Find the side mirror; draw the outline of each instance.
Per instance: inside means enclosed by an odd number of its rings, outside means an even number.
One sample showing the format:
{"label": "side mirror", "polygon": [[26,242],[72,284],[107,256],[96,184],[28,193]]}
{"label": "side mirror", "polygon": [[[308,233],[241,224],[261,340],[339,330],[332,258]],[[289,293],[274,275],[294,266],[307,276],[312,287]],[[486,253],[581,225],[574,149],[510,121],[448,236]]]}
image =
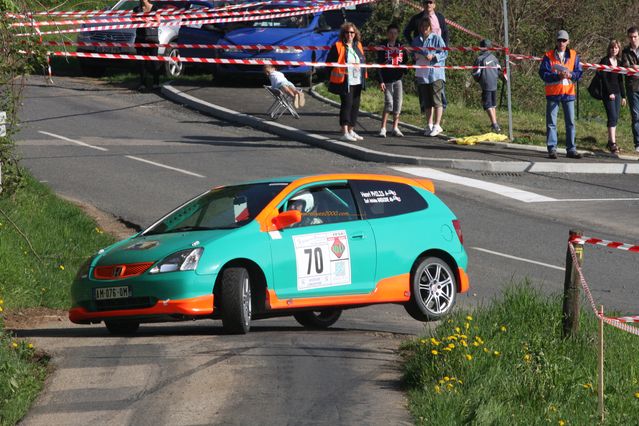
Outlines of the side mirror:
{"label": "side mirror", "polygon": [[302,218],[301,212],[297,210],[291,210],[280,213],[272,219],[272,223],[276,229],[276,230],[280,230],[301,222]]}

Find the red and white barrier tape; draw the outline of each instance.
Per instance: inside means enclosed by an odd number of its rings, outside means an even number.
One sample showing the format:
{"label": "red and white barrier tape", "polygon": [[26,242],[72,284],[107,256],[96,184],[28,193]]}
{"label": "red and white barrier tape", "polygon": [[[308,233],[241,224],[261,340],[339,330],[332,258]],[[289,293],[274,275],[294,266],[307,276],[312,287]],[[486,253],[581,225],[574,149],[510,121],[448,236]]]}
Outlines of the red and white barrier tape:
{"label": "red and white barrier tape", "polygon": [[616,249],[633,252],[639,252],[639,245],[627,244],[628,243],[617,242],[595,238],[585,237],[587,236],[582,236],[571,239],[571,243],[598,245]]}
{"label": "red and white barrier tape", "polygon": [[[145,47],[149,48],[162,47],[210,49],[237,50],[282,50],[293,51],[297,50],[318,51],[330,50],[332,46],[312,46],[290,45],[263,45],[259,44],[253,45],[204,44],[194,44],[172,43],[163,44],[157,43],[136,43],[114,42],[66,42],[46,41],[42,44],[49,46],[110,47]],[[363,50],[370,51],[391,51],[398,50],[413,51],[417,52],[422,51],[460,51],[464,52],[471,51],[483,51],[487,50],[496,51],[505,50],[501,48],[459,47],[448,47],[444,48],[434,47],[417,47],[403,46],[398,48],[383,46],[365,46]]]}
{"label": "red and white barrier tape", "polygon": [[625,317],[621,317],[611,318],[612,319],[620,322],[627,323],[634,323],[639,322],[639,316],[623,316]]}
{"label": "red and white barrier tape", "polygon": [[[220,18],[204,19],[192,21],[151,22],[135,24],[112,25],[70,29],[42,32],[43,35],[62,34],[122,29],[145,28],[163,26],[182,26],[219,23],[240,22],[246,22],[262,20],[276,19],[338,9],[345,7],[375,2],[376,0],[349,0],[349,1],[334,5],[310,7],[308,8],[300,8],[295,12],[282,13],[263,15],[242,17]],[[29,33],[23,33],[16,36],[29,36]]]}
{"label": "red and white barrier tape", "polygon": [[[52,56],[75,57],[85,58],[116,59],[170,62],[197,63],[225,64],[232,65],[264,65],[287,66],[301,66],[324,67],[347,68],[355,65],[348,64],[329,62],[297,61],[283,60],[259,59],[244,59],[210,58],[184,57],[175,58],[167,56],[140,55],[126,54],[97,53],[79,52],[49,52]],[[415,69],[434,69],[441,68],[453,70],[495,69],[499,67],[483,66],[448,66],[426,65],[403,65],[381,64],[357,64],[362,68],[392,68]]]}
{"label": "red and white barrier tape", "polygon": [[574,238],[573,240],[569,241],[568,245],[571,255],[573,263],[578,274],[581,285],[588,300],[596,316],[606,323],[612,326],[632,334],[639,335],[639,328],[628,325],[616,318],[606,317],[603,313],[598,311],[595,302],[577,259],[576,252],[573,243],[581,244]]}

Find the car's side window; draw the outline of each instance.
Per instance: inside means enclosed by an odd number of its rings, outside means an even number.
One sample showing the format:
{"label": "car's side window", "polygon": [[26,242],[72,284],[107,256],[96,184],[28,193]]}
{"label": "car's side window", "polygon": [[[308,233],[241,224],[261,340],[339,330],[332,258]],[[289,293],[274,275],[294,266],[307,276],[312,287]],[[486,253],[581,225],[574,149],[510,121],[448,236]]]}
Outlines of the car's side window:
{"label": "car's side window", "polygon": [[282,211],[293,210],[299,210],[302,214],[302,222],[296,226],[304,226],[343,222],[357,220],[359,219],[356,203],[350,189],[347,185],[341,184],[339,185],[325,185],[308,188],[298,191],[288,199],[282,209]]}
{"label": "car's side window", "polygon": [[358,180],[350,182],[362,209],[363,217],[369,219],[393,216],[422,210],[428,207],[426,200],[413,188],[409,185],[400,183],[380,181]]}

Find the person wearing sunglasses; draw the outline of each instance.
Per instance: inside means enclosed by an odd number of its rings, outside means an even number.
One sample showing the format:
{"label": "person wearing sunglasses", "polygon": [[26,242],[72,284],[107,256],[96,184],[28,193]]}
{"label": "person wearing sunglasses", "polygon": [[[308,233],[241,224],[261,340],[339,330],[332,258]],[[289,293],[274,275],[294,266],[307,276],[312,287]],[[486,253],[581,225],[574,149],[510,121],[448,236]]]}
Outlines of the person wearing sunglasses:
{"label": "person wearing sunglasses", "polygon": [[565,30],[561,30],[557,33],[556,42],[556,48],[547,52],[544,56],[538,72],[545,85],[545,93],[547,102],[546,115],[546,139],[549,159],[557,159],[557,116],[560,103],[564,114],[566,134],[566,143],[567,157],[577,159],[582,158],[581,154],[577,152],[575,141],[575,116],[574,107],[576,96],[575,84],[582,77],[582,68],[579,56],[575,50],[568,49],[569,35]]}
{"label": "person wearing sunglasses", "polygon": [[342,132],[341,140],[351,142],[364,140],[361,136],[353,130],[356,125],[360,107],[361,91],[365,89],[366,69],[359,65],[366,61],[359,31],[353,23],[346,22],[341,26],[338,40],[331,48],[326,61],[330,63],[349,64],[345,67],[335,67],[329,68],[329,83],[328,88],[329,92],[340,95],[340,109],[339,122]]}

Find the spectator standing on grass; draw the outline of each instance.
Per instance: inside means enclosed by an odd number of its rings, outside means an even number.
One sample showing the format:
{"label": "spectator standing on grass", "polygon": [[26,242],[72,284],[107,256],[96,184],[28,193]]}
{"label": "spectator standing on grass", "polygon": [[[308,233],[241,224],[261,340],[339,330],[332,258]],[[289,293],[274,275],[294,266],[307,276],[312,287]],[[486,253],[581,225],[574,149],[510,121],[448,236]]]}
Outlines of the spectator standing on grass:
{"label": "spectator standing on grass", "polygon": [[328,88],[329,92],[340,95],[340,114],[339,118],[342,131],[341,140],[353,142],[364,140],[361,136],[354,131],[358,116],[361,97],[361,92],[365,87],[365,80],[367,76],[366,69],[361,67],[360,63],[365,63],[365,59],[360,32],[353,23],[346,22],[340,27],[339,39],[331,48],[326,61],[330,63],[350,64],[346,67],[331,67]]}
{"label": "spectator standing on grass", "polygon": [[[443,100],[443,96],[445,77],[445,61],[448,55],[448,51],[435,49],[425,49],[415,53],[416,65],[436,66],[436,68],[420,68],[416,69],[415,74],[416,82],[418,86],[418,92],[421,112],[426,115],[428,124],[424,131],[424,136],[437,136],[443,132],[441,125],[444,106]],[[445,47],[444,40],[438,35],[432,32],[431,21],[427,18],[423,18],[419,25],[420,35],[415,38],[412,43],[412,47],[437,48],[441,48]]]}
{"label": "spectator standing on grass", "polygon": [[557,115],[560,103],[563,109],[566,132],[566,143],[567,157],[578,159],[583,157],[577,151],[575,143],[575,116],[574,112],[575,94],[575,83],[581,78],[582,70],[580,59],[576,51],[568,48],[569,36],[565,30],[561,30],[557,33],[556,42],[556,48],[547,52],[544,56],[539,69],[539,75],[545,84],[546,106],[546,139],[549,158],[556,159],[557,135]]}
{"label": "spectator standing on grass", "polygon": [[[607,148],[613,153],[618,153],[620,150],[616,143],[616,128],[621,106],[626,106],[626,94],[622,74],[609,72],[600,72],[602,79],[602,99],[607,116],[608,138]],[[608,44],[606,56],[600,62],[600,64],[617,67],[620,59],[621,45],[617,40],[613,39]]]}
{"label": "spectator standing on grass", "polygon": [[[160,73],[161,63],[158,61],[145,61],[138,61],[138,66],[140,78],[140,85],[138,90],[141,91],[159,88],[160,80]],[[142,28],[136,28],[136,43],[159,43],[158,26]],[[157,6],[152,4],[149,0],[139,0],[139,5],[134,8],[134,13],[139,13],[143,12],[149,14],[158,10]],[[137,47],[136,51],[138,55],[153,56],[158,56],[158,47]],[[150,24],[155,20],[160,21],[159,14],[152,18],[144,17]],[[147,77],[147,72],[152,73],[153,86],[150,86]]]}
{"label": "spectator standing on grass", "polygon": [[449,43],[449,36],[448,27],[444,16],[440,13],[435,11],[436,7],[435,0],[422,0],[423,10],[411,17],[403,32],[404,39],[408,42],[410,42],[420,34],[419,29],[419,24],[423,18],[428,17],[431,23],[431,31],[442,38],[447,47]]}
{"label": "spectator standing on grass", "polygon": [[[639,73],[632,76],[625,76],[627,94],[631,111],[632,129],[635,151],[639,153]],[[639,69],[639,31],[636,26],[632,26],[627,31],[629,45],[623,49],[622,56],[622,66],[629,68]]]}
{"label": "spectator standing on grass", "polygon": [[[496,113],[496,96],[499,76],[501,75],[501,68],[498,60],[491,51],[483,51],[475,61],[474,66],[481,67],[498,67],[496,68],[478,68],[473,70],[472,75],[475,80],[479,83],[482,90],[482,104],[491,122],[491,127],[494,132],[501,132],[501,128],[497,122]],[[480,47],[485,48],[492,48],[491,40],[485,39],[480,42]]]}
{"label": "spectator standing on grass", "polygon": [[[397,68],[380,68],[378,75],[381,90],[384,94],[384,106],[381,127],[379,134],[380,137],[386,137],[386,127],[389,114],[393,114],[392,136],[403,137],[403,134],[399,128],[399,118],[401,111],[403,99],[403,88],[402,79],[407,69]],[[399,28],[396,24],[390,24],[387,28],[387,39],[383,46],[393,50],[378,51],[377,63],[391,65],[401,65],[404,61],[404,52],[402,49],[402,45],[398,42]]]}

